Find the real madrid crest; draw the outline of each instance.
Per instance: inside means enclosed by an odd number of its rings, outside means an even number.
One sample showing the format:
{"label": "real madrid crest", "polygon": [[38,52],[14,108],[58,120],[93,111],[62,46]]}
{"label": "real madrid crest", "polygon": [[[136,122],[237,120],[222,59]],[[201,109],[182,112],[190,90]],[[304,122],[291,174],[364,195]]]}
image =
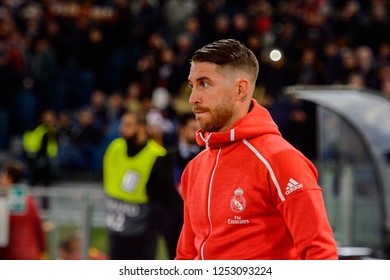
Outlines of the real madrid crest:
{"label": "real madrid crest", "polygon": [[243,195],[244,192],[242,188],[238,188],[234,191],[234,195],[232,198],[230,202],[230,206],[233,212],[237,213],[241,213],[246,207],[246,200],[244,196]]}

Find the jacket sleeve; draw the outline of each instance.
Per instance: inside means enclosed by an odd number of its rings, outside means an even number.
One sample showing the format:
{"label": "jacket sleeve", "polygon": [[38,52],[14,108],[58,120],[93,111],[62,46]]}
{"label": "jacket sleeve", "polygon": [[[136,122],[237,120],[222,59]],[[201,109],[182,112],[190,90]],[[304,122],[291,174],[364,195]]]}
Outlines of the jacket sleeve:
{"label": "jacket sleeve", "polygon": [[277,155],[277,162],[273,161],[277,167],[276,171],[280,189],[280,194],[274,194],[273,199],[291,234],[296,248],[301,259],[317,259],[321,260],[338,258],[337,248],[332,229],[329,223],[322,194],[322,190],[317,181],[317,171],[312,163],[299,152],[293,151],[286,151]]}
{"label": "jacket sleeve", "polygon": [[187,192],[189,187],[187,181],[186,170],[184,170],[183,175],[181,180],[183,200],[184,200],[184,221],[181,233],[178,242],[176,256],[175,260],[194,260],[198,254],[196,248],[194,244],[195,240],[195,235],[192,229],[191,224],[190,218],[188,213],[186,205]]}
{"label": "jacket sleeve", "polygon": [[302,259],[310,260],[316,260],[338,259],[337,249],[331,228],[328,222],[321,192],[312,190],[314,191],[303,192],[286,201],[280,208],[280,210],[292,235],[298,253]]}

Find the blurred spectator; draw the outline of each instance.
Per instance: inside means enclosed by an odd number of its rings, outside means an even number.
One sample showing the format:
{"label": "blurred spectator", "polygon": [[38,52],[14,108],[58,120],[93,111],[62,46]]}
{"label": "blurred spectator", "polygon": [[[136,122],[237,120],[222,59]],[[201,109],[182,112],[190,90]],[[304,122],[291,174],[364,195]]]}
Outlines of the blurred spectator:
{"label": "blurred spectator", "polygon": [[352,73],[357,72],[358,72],[358,67],[359,67],[357,58],[355,53],[352,49],[348,48],[343,50],[342,54],[341,83],[344,84],[348,83],[348,79]]}
{"label": "blurred spectator", "polygon": [[27,54],[27,41],[23,34],[17,30],[14,30],[13,32],[9,34],[8,40],[7,45],[8,43],[8,51],[9,63],[15,71],[22,74],[25,73],[27,66],[26,56]]}
{"label": "blurred spectator", "polygon": [[361,8],[360,1],[353,0],[349,0],[344,2],[344,6],[341,7],[341,12],[339,16],[336,21],[334,31],[336,36],[341,36],[345,39],[348,46],[355,47],[358,43],[360,38],[363,33],[362,30],[367,17]]}
{"label": "blurred spectator", "polygon": [[61,111],[58,115],[58,134],[59,142],[62,146],[62,144],[71,142],[72,138],[72,131],[75,125],[72,114],[68,111],[64,110],[65,111]]}
{"label": "blurred spectator", "polygon": [[72,131],[75,125],[75,120],[74,122],[73,115],[68,111],[61,111],[58,116],[58,162],[60,170],[60,175],[61,179],[69,179],[71,176],[68,174],[78,167],[79,155],[73,145],[73,140]]}
{"label": "blurred spectator", "polygon": [[[234,15],[232,21],[232,28],[231,26],[232,32],[232,38],[233,38],[242,42],[246,42],[246,41],[249,36],[251,31],[250,29],[250,25],[248,17],[246,14],[241,12]],[[202,45],[197,45],[200,46],[195,48],[197,49],[203,45],[204,44],[200,44]]]}
{"label": "blurred spectator", "polygon": [[336,41],[332,38],[324,42],[322,62],[323,61],[324,66],[323,73],[323,78],[324,84],[329,85],[336,84],[340,84],[341,82],[342,57],[341,53]]}
{"label": "blurred spectator", "polygon": [[122,116],[126,111],[126,109],[124,106],[124,99],[122,93],[118,92],[114,92],[108,97],[107,112],[107,116],[108,130],[111,126],[116,125],[117,125],[120,120]]}
{"label": "blurred spectator", "polygon": [[368,44],[373,50],[377,51],[382,41],[383,42],[390,42],[390,35],[388,31],[390,28],[390,24],[388,8],[388,3],[385,1],[371,1],[371,8],[368,15],[369,19],[367,22],[368,27],[367,33],[366,31],[367,37],[363,39],[366,39],[359,42],[361,44]]}
{"label": "blurred spectator", "polygon": [[148,137],[146,120],[143,114],[127,113],[122,116],[120,128],[121,137],[112,141],[105,152],[103,166],[103,175],[104,189],[107,196],[106,207],[107,213],[106,220],[109,237],[109,259],[120,260],[155,259],[157,238],[156,223],[160,222],[156,216],[160,211],[162,202],[160,185],[150,184],[151,172],[157,158],[164,155],[167,151],[159,144]]}
{"label": "blurred spectator", "polygon": [[[149,134],[158,142],[166,147],[168,147],[173,144],[174,140],[176,137],[175,125],[176,119],[176,112],[173,108],[171,104],[171,98],[169,92],[164,88],[155,88],[152,94],[152,98],[150,104],[144,107],[146,114],[146,122],[147,120]],[[161,135],[161,139],[157,139],[160,137]]]}
{"label": "blurred spectator", "polygon": [[219,3],[221,1],[201,1],[198,5],[198,10],[197,17],[199,20],[200,26],[203,34],[204,34],[206,43],[207,42],[211,40],[211,39],[214,35],[215,20],[219,13],[223,12],[223,4]]}
{"label": "blurred spectator", "polygon": [[346,84],[355,89],[360,90],[365,88],[365,83],[364,76],[361,74],[357,72],[354,72],[353,74],[352,72],[348,78],[348,83]]}
{"label": "blurred spectator", "polygon": [[161,50],[159,61],[160,59],[160,62],[157,71],[157,86],[159,87],[163,87],[169,89],[170,89],[171,84],[171,80],[174,69],[174,65],[176,57],[174,52],[172,48],[165,48]]}
{"label": "blurred spectator", "polygon": [[99,127],[94,121],[94,114],[90,109],[86,108],[81,110],[77,115],[77,119],[76,123],[72,129],[71,133],[72,137],[72,144],[74,148],[79,160],[75,167],[82,170],[87,171],[91,171],[91,167],[95,159],[96,151],[99,146],[102,142],[104,134]]}
{"label": "blurred spectator", "polygon": [[53,108],[55,104],[55,93],[50,90],[53,89],[53,83],[56,77],[57,73],[57,64],[55,60],[55,56],[52,48],[49,42],[46,38],[38,38],[33,41],[29,51],[27,54],[27,63],[28,71],[32,78],[34,79],[35,89],[39,95],[39,99],[40,109],[47,108]]}
{"label": "blurred spectator", "polygon": [[314,85],[323,84],[322,79],[322,74],[323,68],[322,64],[317,57],[316,50],[310,47],[302,49],[302,56],[297,68],[297,76],[298,74],[297,80],[298,84],[309,85]]}
{"label": "blurred spectator", "polygon": [[260,34],[261,44],[264,49],[268,49],[272,48],[276,39],[276,35],[273,31],[273,25],[274,23],[272,17],[273,10],[273,6],[267,1],[253,1],[248,9],[250,13],[253,17],[254,28],[256,33]]}
{"label": "blurred spectator", "polygon": [[91,94],[90,103],[89,107],[94,117],[94,122],[97,127],[103,132],[106,130],[108,123],[107,99],[107,97],[104,91],[100,90],[94,90]]}
{"label": "blurred spectator", "polygon": [[27,187],[22,182],[24,172],[24,168],[21,162],[12,160],[5,163],[0,173],[0,188],[4,188],[9,202],[9,229],[10,229],[8,246],[4,248],[0,248],[0,259],[15,260],[38,260],[43,258],[46,251],[45,235],[41,218],[34,200]]}
{"label": "blurred spectator", "polygon": [[203,45],[205,40],[205,35],[202,33],[199,19],[197,17],[193,16],[193,17],[188,18],[185,24],[185,29],[183,33],[188,35],[191,39],[192,50],[195,50]]}
{"label": "blurred spectator", "polygon": [[382,86],[385,80],[386,82],[389,78],[390,80],[390,63],[384,63],[380,65],[379,64],[378,71],[378,76],[379,84]]}
{"label": "blurred spectator", "polygon": [[152,92],[157,83],[157,59],[153,52],[149,51],[142,54],[137,63],[136,73],[138,82],[140,83],[140,94],[142,98],[147,97],[151,97]]}
{"label": "blurred spectator", "polygon": [[135,6],[134,23],[134,29],[133,31],[134,35],[134,39],[138,41],[143,47],[147,45],[147,42],[150,35],[155,32],[161,32],[164,26],[160,8],[157,2],[149,0],[140,0],[135,3],[136,7]]}
{"label": "blurred spectator", "polygon": [[92,26],[85,31],[86,34],[81,39],[80,47],[77,60],[79,64],[80,69],[91,72],[93,79],[93,88],[105,88],[107,85],[106,74],[105,72],[108,61],[108,42],[102,29],[97,26]]}
{"label": "blurred spectator", "polygon": [[381,92],[383,96],[390,98],[390,78],[389,78],[386,80],[382,81],[381,88]]}
{"label": "blurred spectator", "polygon": [[25,131],[23,135],[23,146],[26,159],[28,163],[29,171],[29,182],[31,186],[35,186],[41,184],[46,187],[50,185],[58,174],[57,158],[58,152],[57,116],[55,112],[51,110],[46,110],[41,113],[40,122],[34,129]]}
{"label": "blurred spectator", "polygon": [[71,44],[70,31],[65,28],[61,23],[61,21],[55,18],[49,18],[46,23],[46,30],[45,28],[46,37],[52,47],[54,51],[55,59],[59,68],[64,69],[68,68],[73,62],[72,58],[73,52]]}
{"label": "blurred spectator", "polygon": [[376,62],[372,51],[370,47],[369,47],[365,45],[357,48],[355,52],[356,52],[356,56],[358,64],[357,70],[361,75],[363,79],[364,86],[368,88],[377,89],[379,88],[377,75],[376,70]]}
{"label": "blurred spectator", "polygon": [[192,52],[192,40],[191,36],[185,33],[181,33],[176,39],[174,44],[173,49],[176,55],[173,71],[171,75],[171,81],[169,89],[173,97],[177,97],[180,93],[180,89],[183,83],[187,83],[187,74],[189,70],[189,62],[190,56]]}
{"label": "blurred spectator", "polygon": [[164,18],[167,23],[167,25],[169,32],[169,38],[172,39],[176,38],[179,34],[183,33],[185,28],[187,19],[195,15],[197,9],[197,5],[196,1],[192,0],[183,1],[181,0],[165,0],[163,4],[163,13]]}
{"label": "blurred spectator", "polygon": [[34,89],[34,80],[30,77],[24,77],[22,84],[22,89],[17,92],[14,99],[15,99],[11,107],[11,116],[13,126],[11,128],[11,132],[19,135],[28,129],[35,125],[39,117],[39,108],[40,102]]}
{"label": "blurred spectator", "polygon": [[390,42],[382,41],[379,46],[378,49],[376,57],[377,61],[377,62],[379,65],[387,62],[390,63]]}
{"label": "blurred spectator", "polygon": [[226,39],[231,37],[231,25],[229,16],[226,14],[219,14],[214,20],[213,35],[208,38],[209,41],[215,41],[221,39]]}
{"label": "blurred spectator", "polygon": [[140,93],[140,87],[139,83],[135,82],[133,82],[128,85],[125,95],[124,105],[127,111],[129,111],[138,112],[142,110],[141,98]]}

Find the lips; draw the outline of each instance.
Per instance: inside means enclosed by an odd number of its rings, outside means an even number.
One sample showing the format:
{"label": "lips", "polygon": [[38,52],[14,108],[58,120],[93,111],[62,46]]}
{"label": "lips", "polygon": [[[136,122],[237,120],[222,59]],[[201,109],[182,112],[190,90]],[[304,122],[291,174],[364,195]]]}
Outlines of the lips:
{"label": "lips", "polygon": [[205,108],[198,107],[194,107],[193,110],[192,110],[195,115],[197,115],[208,112],[209,111]]}
{"label": "lips", "polygon": [[197,110],[192,112],[194,112],[194,114],[197,114],[195,115],[200,114],[207,112],[208,111]]}

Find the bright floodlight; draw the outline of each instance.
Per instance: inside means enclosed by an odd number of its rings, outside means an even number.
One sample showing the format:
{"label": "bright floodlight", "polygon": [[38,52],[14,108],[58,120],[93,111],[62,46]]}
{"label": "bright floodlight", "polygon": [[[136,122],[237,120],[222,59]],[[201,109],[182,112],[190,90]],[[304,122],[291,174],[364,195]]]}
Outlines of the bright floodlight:
{"label": "bright floodlight", "polygon": [[282,53],[278,50],[275,49],[271,51],[270,54],[270,59],[273,61],[279,61],[281,59],[282,55]]}

